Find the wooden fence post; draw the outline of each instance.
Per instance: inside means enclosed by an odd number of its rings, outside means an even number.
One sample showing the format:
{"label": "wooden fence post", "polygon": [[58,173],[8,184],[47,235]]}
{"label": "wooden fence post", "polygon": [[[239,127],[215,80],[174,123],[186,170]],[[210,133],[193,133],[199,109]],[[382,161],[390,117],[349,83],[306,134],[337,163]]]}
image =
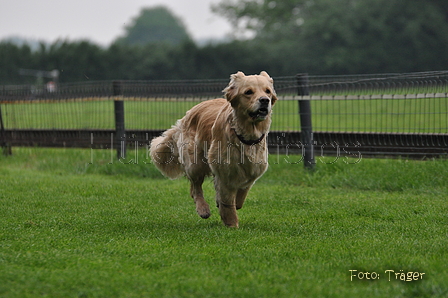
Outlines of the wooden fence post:
{"label": "wooden fence post", "polygon": [[[301,128],[301,142],[305,149],[304,164],[305,168],[310,170],[314,170],[315,166],[314,149],[314,144],[312,128],[311,109],[311,104],[310,100],[298,100],[299,107],[299,111]],[[297,74],[298,91],[298,95],[303,96],[310,95],[309,90],[309,83],[308,74]]]}
{"label": "wooden fence post", "polygon": [[117,151],[117,155],[118,159],[126,159],[126,134],[125,127],[124,106],[124,102],[122,98],[119,97],[122,95],[122,85],[120,81],[113,81],[114,108],[115,118],[115,146]]}

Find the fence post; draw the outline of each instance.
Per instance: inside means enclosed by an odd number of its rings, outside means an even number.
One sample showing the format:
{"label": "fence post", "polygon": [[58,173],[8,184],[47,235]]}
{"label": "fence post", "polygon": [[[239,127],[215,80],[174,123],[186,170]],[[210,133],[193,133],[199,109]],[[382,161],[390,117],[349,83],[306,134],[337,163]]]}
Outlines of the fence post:
{"label": "fence post", "polygon": [[120,97],[122,94],[122,85],[120,81],[113,81],[114,108],[115,118],[115,146],[117,151],[117,155],[118,159],[126,159],[126,133],[125,129],[124,108],[124,100]]}
{"label": "fence post", "polygon": [[12,152],[11,147],[6,141],[6,135],[3,120],[2,115],[1,104],[0,107],[0,145],[2,148],[3,154],[6,155],[12,155]]}
{"label": "fence post", "polygon": [[[305,149],[304,164],[305,168],[310,170],[314,170],[315,166],[314,149],[314,143],[312,130],[311,109],[311,104],[310,100],[298,100],[299,110],[301,129],[301,142]],[[298,96],[303,96],[310,95],[309,90],[309,83],[308,74],[297,74],[298,92]]]}

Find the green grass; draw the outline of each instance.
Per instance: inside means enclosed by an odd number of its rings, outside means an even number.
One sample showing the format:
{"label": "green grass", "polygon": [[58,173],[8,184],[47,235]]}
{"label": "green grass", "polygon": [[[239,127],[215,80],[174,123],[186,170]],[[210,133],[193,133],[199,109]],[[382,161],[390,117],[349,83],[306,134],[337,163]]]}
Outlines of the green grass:
{"label": "green grass", "polygon": [[[270,168],[250,192],[246,205],[239,211],[240,230],[223,227],[215,207],[211,219],[201,220],[195,213],[187,180],[171,181],[163,178],[141,151],[138,163],[127,164],[112,160],[108,150],[14,148],[12,157],[0,157],[0,297],[353,297],[445,297],[448,293],[448,249],[448,203],[445,198],[448,191],[448,160],[419,161],[362,159],[358,164],[344,158],[332,164],[332,158],[319,160],[314,174],[304,171],[298,156],[270,156]],[[423,280],[408,282],[388,278],[386,270],[424,272]],[[350,280],[350,270],[379,273],[380,280]],[[209,180],[204,183],[206,197],[213,207],[213,183]]]}
{"label": "green grass", "polygon": [[[97,100],[81,101],[83,100],[73,101],[43,102],[33,103],[5,104],[1,105],[5,128],[10,129],[18,128],[19,129],[115,129],[114,110],[114,104],[113,99],[98,98]],[[126,101],[125,106],[126,129],[161,129],[168,128],[185,115],[185,112],[200,101],[183,101],[180,98],[178,102],[170,101],[166,102],[162,101]]]}
{"label": "green grass", "polygon": [[[215,207],[209,220],[200,219],[195,213],[187,181],[183,179],[172,181],[163,178],[141,151],[138,163],[127,164],[111,160],[109,150],[13,148],[13,156],[0,158],[0,297],[353,297],[445,297],[448,293],[448,238],[448,201],[448,160],[419,161],[362,159],[358,164],[344,158],[332,163],[333,158],[318,160],[316,173],[307,173],[301,164],[293,164],[297,156],[270,156],[270,168],[253,188],[243,209],[239,210],[240,230],[223,227]],[[407,282],[388,278],[385,270],[423,272],[423,280]],[[379,273],[380,280],[350,280],[350,270]],[[204,183],[207,200],[213,205],[213,189],[211,179]]]}
{"label": "green grass", "polygon": [[[313,130],[318,131],[396,132],[405,133],[448,133],[448,98],[427,98],[423,99],[414,99],[328,100],[312,100],[312,110]],[[22,129],[114,129],[113,101],[100,99],[93,101],[81,101],[9,104],[1,105],[4,124],[7,129],[17,128]],[[186,111],[199,102],[180,98],[179,101],[165,101],[129,100],[125,101],[125,117],[127,129],[165,129],[174,124],[176,120],[184,116]],[[283,131],[300,131],[300,123],[297,101],[279,100],[274,109],[272,130]]]}
{"label": "green grass", "polygon": [[[362,100],[358,99],[352,100],[312,100],[311,103],[313,130],[318,131],[357,132],[384,132],[407,133],[448,133],[448,98],[427,98],[423,99],[380,99]],[[279,101],[274,110],[272,130],[289,131],[300,130],[300,119],[298,113],[298,103],[295,101]]]}
{"label": "green grass", "polygon": [[2,104],[1,106],[4,124],[6,129],[86,129],[90,128],[103,129],[112,129],[115,127],[114,118],[114,105],[113,100],[106,100],[99,99],[96,101],[65,101],[29,103],[7,104]]}

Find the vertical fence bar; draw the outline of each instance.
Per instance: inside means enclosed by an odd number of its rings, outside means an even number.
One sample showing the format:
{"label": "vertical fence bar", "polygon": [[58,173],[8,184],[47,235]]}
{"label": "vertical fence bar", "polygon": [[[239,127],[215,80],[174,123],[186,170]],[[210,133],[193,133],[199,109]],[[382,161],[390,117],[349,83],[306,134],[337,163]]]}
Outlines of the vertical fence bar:
{"label": "vertical fence bar", "polygon": [[124,102],[122,98],[119,97],[122,95],[122,85],[120,81],[113,81],[114,108],[115,118],[115,130],[116,128],[115,137],[115,147],[117,151],[117,155],[118,159],[126,159],[126,133],[125,129],[124,108]]}
{"label": "vertical fence bar", "polygon": [[[315,167],[314,148],[314,143],[312,129],[311,108],[311,104],[310,100],[298,100],[299,110],[301,129],[301,142],[305,149],[304,164],[305,169],[313,170]],[[297,74],[298,92],[298,96],[303,96],[310,95],[309,90],[309,81],[308,74]]]}
{"label": "vertical fence bar", "polygon": [[11,147],[6,141],[6,136],[3,119],[2,115],[1,104],[0,106],[0,146],[2,149],[4,155],[12,155],[12,152]]}

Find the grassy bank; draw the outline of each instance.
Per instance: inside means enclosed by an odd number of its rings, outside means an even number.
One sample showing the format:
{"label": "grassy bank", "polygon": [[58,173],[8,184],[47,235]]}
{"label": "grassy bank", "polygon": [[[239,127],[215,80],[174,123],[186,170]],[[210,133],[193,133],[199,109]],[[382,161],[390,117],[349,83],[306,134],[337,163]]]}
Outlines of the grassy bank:
{"label": "grassy bank", "polygon": [[[315,174],[305,172],[301,164],[294,164],[294,157],[270,156],[270,169],[257,183],[251,192],[243,209],[239,210],[240,230],[228,229],[222,225],[215,207],[211,219],[201,220],[195,213],[187,181],[183,179],[172,181],[162,178],[142,151],[138,163],[126,164],[111,160],[108,150],[14,148],[14,156],[0,158],[0,266],[0,296],[6,297],[337,297],[360,295],[371,297],[445,297],[448,293],[447,247],[448,205],[446,198],[448,191],[448,160],[424,161],[362,159],[358,164],[342,159],[335,162],[319,160]],[[207,201],[213,205],[213,183],[209,180],[204,184]],[[406,282],[407,272],[425,273]]]}

